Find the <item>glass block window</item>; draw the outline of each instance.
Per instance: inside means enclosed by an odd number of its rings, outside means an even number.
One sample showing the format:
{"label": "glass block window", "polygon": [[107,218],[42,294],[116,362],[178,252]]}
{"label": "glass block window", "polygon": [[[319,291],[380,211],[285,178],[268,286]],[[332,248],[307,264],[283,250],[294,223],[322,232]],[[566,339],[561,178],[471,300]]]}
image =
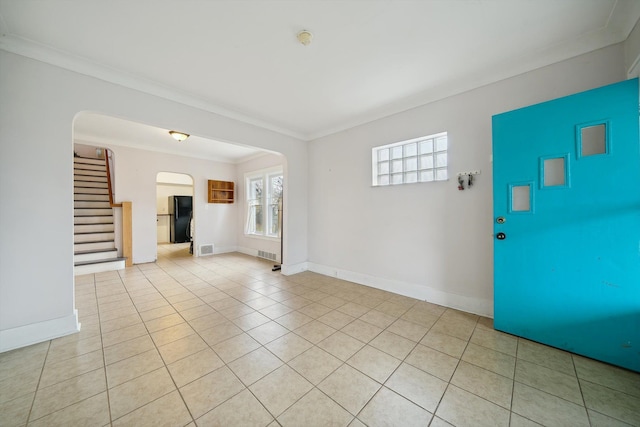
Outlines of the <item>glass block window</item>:
{"label": "glass block window", "polygon": [[442,181],[447,180],[448,152],[447,132],[428,136],[372,148],[372,186],[380,186],[423,182]]}

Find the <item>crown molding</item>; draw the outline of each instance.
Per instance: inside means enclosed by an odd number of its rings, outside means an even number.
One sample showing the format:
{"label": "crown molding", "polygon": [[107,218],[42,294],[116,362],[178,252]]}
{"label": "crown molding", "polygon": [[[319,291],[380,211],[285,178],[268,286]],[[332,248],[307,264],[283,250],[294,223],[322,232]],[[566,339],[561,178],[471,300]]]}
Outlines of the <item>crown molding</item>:
{"label": "crown molding", "polygon": [[467,76],[446,82],[436,87],[399,100],[375,110],[367,112],[358,118],[343,123],[334,127],[308,135],[310,142],[324,137],[363,125],[448,98],[458,95],[539,69],[620,43],[626,40],[628,33],[622,32],[609,32],[605,27],[596,31],[585,34],[579,38],[536,51],[523,53],[518,57],[493,66],[475,74],[471,78]]}
{"label": "crown molding", "polygon": [[264,129],[304,141],[308,141],[308,136],[243,114],[233,110],[218,106],[208,101],[188,93],[182,92],[150,80],[141,78],[116,69],[105,66],[66,52],[62,51],[9,34],[0,34],[0,50],[2,50],[46,63],[84,75],[179,103]]}
{"label": "crown molding", "polygon": [[[312,141],[453,96],[513,77],[565,60],[615,44],[625,41],[636,24],[639,6],[635,3],[617,1],[613,6],[606,23],[603,27],[583,34],[579,37],[537,50],[522,53],[520,56],[475,73],[470,77],[461,77],[444,83],[438,86],[363,113],[349,120],[305,133],[295,131],[216,105],[212,102],[188,93],[99,64],[69,53],[10,34],[0,14],[0,30],[7,33],[0,36],[0,49],[47,63],[85,75],[206,111],[250,125],[298,139],[304,142]],[[638,57],[627,71],[630,74],[640,68]]]}

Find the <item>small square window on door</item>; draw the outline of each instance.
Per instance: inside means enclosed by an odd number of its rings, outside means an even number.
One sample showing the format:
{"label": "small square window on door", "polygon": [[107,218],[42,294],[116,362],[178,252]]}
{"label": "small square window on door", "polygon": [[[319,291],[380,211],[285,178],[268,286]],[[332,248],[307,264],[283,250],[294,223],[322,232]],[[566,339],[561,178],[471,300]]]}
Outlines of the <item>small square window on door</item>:
{"label": "small square window on door", "polygon": [[544,156],[539,158],[539,177],[540,189],[555,189],[570,188],[570,165],[569,154],[567,154],[552,156]]}
{"label": "small square window on door", "polygon": [[509,185],[508,204],[508,209],[509,213],[522,214],[529,214],[534,212],[534,200],[533,196],[534,182],[526,182],[524,183],[515,183]]}
{"label": "small square window on door", "polygon": [[610,125],[609,121],[599,121],[578,125],[576,127],[576,151],[578,159],[584,157],[601,155],[610,153]]}

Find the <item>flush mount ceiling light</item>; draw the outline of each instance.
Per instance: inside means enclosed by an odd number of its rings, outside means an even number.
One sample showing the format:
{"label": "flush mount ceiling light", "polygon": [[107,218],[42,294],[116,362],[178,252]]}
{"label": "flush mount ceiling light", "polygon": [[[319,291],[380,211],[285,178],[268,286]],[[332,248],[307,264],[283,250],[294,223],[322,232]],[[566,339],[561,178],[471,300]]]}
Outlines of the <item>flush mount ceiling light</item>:
{"label": "flush mount ceiling light", "polygon": [[179,142],[186,140],[190,135],[188,134],[176,131],[169,131],[169,134],[175,139]]}
{"label": "flush mount ceiling light", "polygon": [[297,35],[297,40],[302,44],[305,46],[309,45],[311,42],[313,37],[312,33],[306,30],[301,30]]}

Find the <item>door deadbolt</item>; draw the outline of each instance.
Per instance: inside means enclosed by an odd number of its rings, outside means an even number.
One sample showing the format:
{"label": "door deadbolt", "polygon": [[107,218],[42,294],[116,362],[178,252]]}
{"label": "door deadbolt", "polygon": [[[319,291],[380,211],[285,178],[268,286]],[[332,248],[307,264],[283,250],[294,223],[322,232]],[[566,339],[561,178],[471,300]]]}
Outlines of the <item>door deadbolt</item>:
{"label": "door deadbolt", "polygon": [[499,216],[501,217],[497,217],[496,221],[498,224],[502,224],[506,222],[506,221],[505,217]]}
{"label": "door deadbolt", "polygon": [[502,232],[500,232],[496,234],[496,238],[499,240],[504,240],[506,238],[506,234]]}

